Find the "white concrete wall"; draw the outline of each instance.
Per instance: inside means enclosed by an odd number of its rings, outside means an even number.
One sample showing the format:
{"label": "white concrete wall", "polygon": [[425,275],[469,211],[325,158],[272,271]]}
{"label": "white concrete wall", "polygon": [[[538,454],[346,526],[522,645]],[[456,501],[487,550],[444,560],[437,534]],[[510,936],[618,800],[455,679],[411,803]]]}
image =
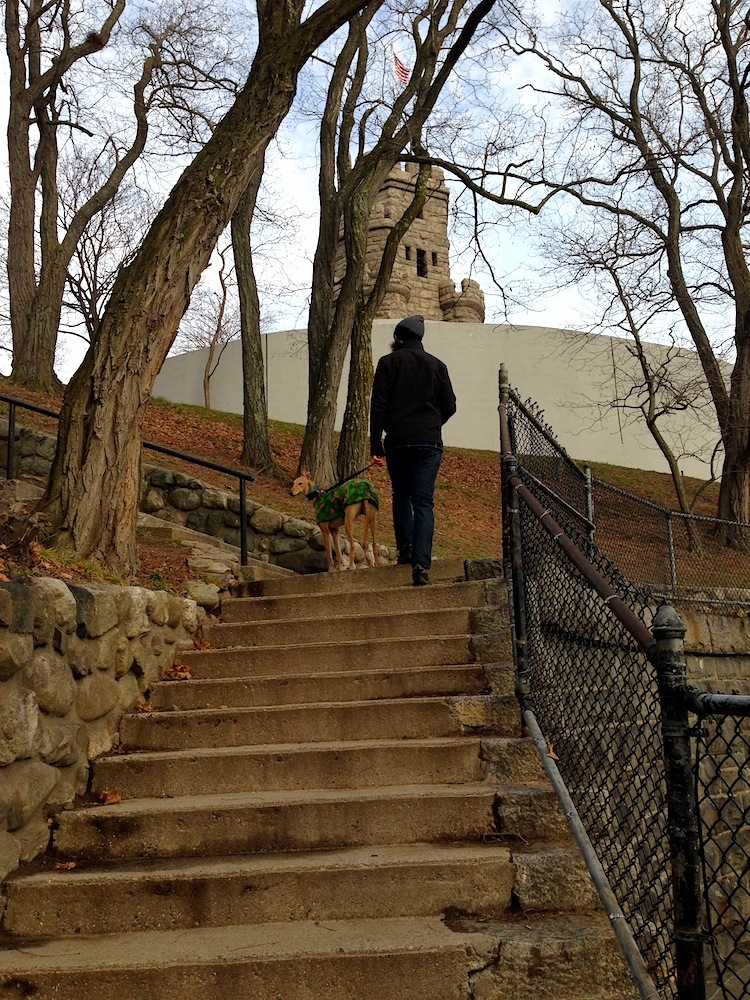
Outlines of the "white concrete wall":
{"label": "white concrete wall", "polygon": [[[457,397],[458,412],[444,428],[445,444],[493,451],[498,449],[497,389],[499,365],[507,364],[511,383],[524,398],[532,398],[545,410],[544,418],[558,439],[574,458],[667,472],[666,464],[642,421],[635,414],[609,405],[616,396],[622,397],[634,382],[635,364],[624,341],[614,338],[536,327],[489,324],[455,324],[427,322],[424,347],[447,363]],[[307,354],[305,330],[273,333],[263,338],[266,356],[269,416],[274,419],[304,424],[306,417],[307,391]],[[695,395],[700,408],[664,418],[659,425],[678,455],[683,473],[706,478],[710,455],[718,436],[715,419],[708,402]],[[167,359],[156,381],[153,395],[179,402],[203,405],[202,374],[207,351],[197,351]],[[242,413],[242,392],[240,343],[228,344],[210,383],[212,408]],[[394,326],[393,320],[377,320],[373,330],[373,360],[388,352]],[[685,379],[700,372],[696,353],[682,350],[676,358]],[[338,400],[338,427],[345,408],[346,375],[345,369]],[[656,360],[666,357],[666,347],[648,345]]]}

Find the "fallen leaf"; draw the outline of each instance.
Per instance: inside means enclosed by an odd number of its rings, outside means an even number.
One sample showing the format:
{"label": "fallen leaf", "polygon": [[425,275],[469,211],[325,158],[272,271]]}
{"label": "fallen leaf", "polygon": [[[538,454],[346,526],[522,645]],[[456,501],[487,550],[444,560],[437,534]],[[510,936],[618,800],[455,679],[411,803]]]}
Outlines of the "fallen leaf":
{"label": "fallen leaf", "polygon": [[559,761],[559,757],[555,752],[552,744],[548,742],[547,747],[547,753],[549,758],[555,761]]}
{"label": "fallen leaf", "polygon": [[178,662],[175,662],[171,668],[163,675],[163,679],[168,680],[174,680],[193,679],[193,675],[189,666]]}
{"label": "fallen leaf", "polygon": [[100,794],[100,800],[103,805],[112,805],[120,803],[122,799],[120,794],[114,791],[106,790]]}
{"label": "fallen leaf", "polygon": [[76,862],[72,861],[66,862],[59,862],[54,865],[54,870],[72,870],[76,868]]}

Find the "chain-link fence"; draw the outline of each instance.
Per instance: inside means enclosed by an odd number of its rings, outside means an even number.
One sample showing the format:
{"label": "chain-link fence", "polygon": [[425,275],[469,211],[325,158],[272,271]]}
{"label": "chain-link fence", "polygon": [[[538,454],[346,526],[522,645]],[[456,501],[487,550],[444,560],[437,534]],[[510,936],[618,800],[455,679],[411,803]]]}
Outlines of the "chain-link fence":
{"label": "chain-link fence", "polygon": [[711,934],[711,944],[717,980],[716,996],[740,1000],[750,997],[750,718],[733,715],[710,714],[702,718],[697,732],[695,759],[696,794],[699,805],[707,926]]}
{"label": "chain-link fence", "polygon": [[[675,933],[675,904],[680,915],[681,898],[674,899],[671,855],[686,823],[669,821],[663,714],[650,627],[661,596],[689,594],[700,602],[729,601],[741,587],[743,571],[734,554],[720,553],[715,521],[701,525],[699,553],[684,520],[661,508],[587,477],[564,453],[535,410],[510,392],[506,413],[504,455],[515,454],[512,466],[504,464],[506,487],[511,481],[505,519],[518,521],[518,555],[513,566],[514,588],[522,590],[522,607],[516,607],[516,630],[523,629],[520,697],[534,713],[661,998],[689,996],[742,1000],[750,995],[750,752],[748,722],[734,716],[714,720],[709,695],[703,694],[701,738],[696,741],[695,787],[700,823],[702,855],[696,838],[695,889],[700,856],[704,868],[705,906],[699,900],[700,922],[712,931],[714,971],[706,993],[681,993],[674,959],[687,948],[702,961],[703,936],[700,926],[689,934],[681,924]],[[750,699],[728,699],[736,710],[750,712]],[[699,572],[710,550],[712,571]]]}
{"label": "chain-link fence", "polygon": [[[555,439],[552,430],[543,422],[543,415],[530,400],[522,402],[516,393],[510,392],[515,418],[510,428],[512,447],[527,475],[536,479],[536,491],[541,496],[547,493],[568,505],[589,525],[588,531],[625,577],[654,594],[706,606],[721,605],[750,605],[750,524],[741,524],[671,510],[592,476],[573,461]],[[731,547],[725,544],[729,531],[733,540]]]}

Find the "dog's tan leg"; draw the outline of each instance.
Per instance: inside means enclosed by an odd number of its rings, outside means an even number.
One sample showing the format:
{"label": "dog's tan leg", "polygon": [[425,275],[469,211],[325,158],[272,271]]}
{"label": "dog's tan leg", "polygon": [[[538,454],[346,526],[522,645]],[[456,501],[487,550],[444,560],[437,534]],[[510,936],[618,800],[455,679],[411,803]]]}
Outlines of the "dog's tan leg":
{"label": "dog's tan leg", "polygon": [[333,540],[337,563],[336,569],[340,571],[343,569],[343,557],[341,552],[338,526],[330,529]]}
{"label": "dog's tan leg", "polygon": [[354,544],[355,546],[354,529],[355,519],[362,509],[362,504],[359,503],[348,506],[345,510],[345,528],[349,543],[349,548],[350,552],[349,559],[349,570],[356,571],[355,555]]}
{"label": "dog's tan leg", "polygon": [[[331,573],[335,571],[331,548],[331,532],[327,523],[321,522],[320,526],[328,562],[328,572]],[[336,545],[338,548],[338,541],[336,536]]]}
{"label": "dog's tan leg", "polygon": [[372,540],[374,564],[380,566],[376,535],[377,519],[377,509],[374,504],[368,502],[367,506],[365,532],[369,523]]}

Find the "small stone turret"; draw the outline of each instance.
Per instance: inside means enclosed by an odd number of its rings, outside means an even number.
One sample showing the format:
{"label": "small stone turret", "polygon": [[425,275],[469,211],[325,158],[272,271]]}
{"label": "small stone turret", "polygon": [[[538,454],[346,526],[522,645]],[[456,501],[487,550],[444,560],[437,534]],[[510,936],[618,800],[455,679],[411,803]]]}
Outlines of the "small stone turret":
{"label": "small stone turret", "polygon": [[461,291],[457,293],[453,282],[449,282],[440,286],[439,293],[439,300],[444,320],[448,322],[465,323],[484,323],[485,309],[484,295],[478,283],[472,279],[463,279],[461,283]]}
{"label": "small stone turret", "polygon": [[[429,195],[422,211],[401,241],[384,301],[376,314],[378,318],[400,318],[407,314],[422,314],[427,320],[484,323],[484,296],[476,281],[464,279],[458,294],[451,278],[449,265],[448,212],[449,193],[441,169],[432,168],[429,184]],[[370,218],[365,285],[365,293],[370,292],[375,280],[389,232],[413,198],[418,165],[407,163],[393,168],[376,196]],[[339,243],[339,255],[336,277],[340,280],[344,270],[344,241]]]}

